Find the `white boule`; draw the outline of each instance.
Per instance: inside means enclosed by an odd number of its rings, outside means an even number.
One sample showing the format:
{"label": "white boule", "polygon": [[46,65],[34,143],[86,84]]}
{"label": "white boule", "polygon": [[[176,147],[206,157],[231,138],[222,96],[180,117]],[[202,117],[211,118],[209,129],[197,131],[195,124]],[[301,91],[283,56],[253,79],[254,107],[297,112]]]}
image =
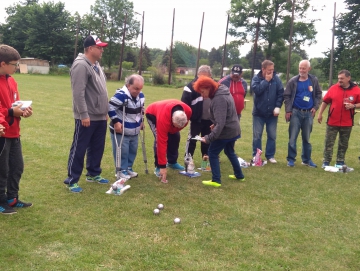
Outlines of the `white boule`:
{"label": "white boule", "polygon": [[179,224],[181,222],[180,218],[175,218],[174,220],[174,224]]}
{"label": "white boule", "polygon": [[164,205],[162,204],[158,204],[157,208],[160,210],[164,209]]}
{"label": "white boule", "polygon": [[160,210],[156,208],[156,209],[153,210],[153,214],[156,215],[158,215],[160,212]]}

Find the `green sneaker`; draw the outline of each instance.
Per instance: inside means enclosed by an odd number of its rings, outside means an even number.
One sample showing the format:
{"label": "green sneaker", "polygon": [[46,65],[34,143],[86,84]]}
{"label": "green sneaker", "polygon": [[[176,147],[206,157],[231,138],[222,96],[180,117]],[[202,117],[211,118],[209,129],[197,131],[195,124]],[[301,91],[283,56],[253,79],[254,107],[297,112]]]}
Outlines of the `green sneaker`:
{"label": "green sneaker", "polygon": [[71,192],[75,193],[79,193],[82,192],[82,188],[78,186],[78,183],[73,183],[75,184],[68,185],[68,187],[70,191]]}
{"label": "green sneaker", "polygon": [[221,187],[221,184],[213,181],[211,180],[207,181],[202,181],[203,184],[207,186],[220,187]]}
{"label": "green sneaker", "polygon": [[241,179],[236,178],[236,176],[234,175],[229,175],[228,177],[231,179],[237,180],[243,182],[245,181],[245,178],[241,178]]}
{"label": "green sneaker", "polygon": [[95,182],[101,184],[108,184],[109,182],[109,180],[105,179],[102,177],[100,176],[102,175],[92,176],[88,176],[90,175],[86,176],[86,181],[89,182]]}

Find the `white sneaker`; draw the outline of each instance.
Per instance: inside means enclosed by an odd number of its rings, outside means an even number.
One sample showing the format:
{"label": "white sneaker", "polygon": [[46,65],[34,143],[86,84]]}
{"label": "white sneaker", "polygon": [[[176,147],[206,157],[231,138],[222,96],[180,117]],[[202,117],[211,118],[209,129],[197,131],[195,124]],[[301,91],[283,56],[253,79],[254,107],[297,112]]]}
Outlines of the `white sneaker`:
{"label": "white sneaker", "polygon": [[273,164],[277,163],[278,162],[274,159],[276,158],[272,158],[268,159],[269,162]]}
{"label": "white sneaker", "polygon": [[[129,180],[131,177],[126,170],[123,170],[119,172],[119,177],[121,178],[125,178],[123,179]],[[115,177],[117,177],[117,174],[115,174]]]}
{"label": "white sneaker", "polygon": [[133,171],[132,168],[128,168],[127,172],[131,179],[132,178],[139,176],[138,175],[138,173]]}

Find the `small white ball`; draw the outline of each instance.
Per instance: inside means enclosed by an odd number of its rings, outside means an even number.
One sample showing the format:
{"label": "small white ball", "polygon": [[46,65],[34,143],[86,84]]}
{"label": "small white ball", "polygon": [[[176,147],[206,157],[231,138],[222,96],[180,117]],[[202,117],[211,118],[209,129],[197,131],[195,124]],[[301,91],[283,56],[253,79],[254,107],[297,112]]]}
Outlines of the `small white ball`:
{"label": "small white ball", "polygon": [[160,210],[164,209],[164,205],[162,204],[158,204],[158,206],[157,206],[159,210]]}
{"label": "small white ball", "polygon": [[179,224],[181,222],[180,218],[175,218],[174,220],[174,224]]}
{"label": "small white ball", "polygon": [[153,210],[154,215],[158,215],[160,212],[160,210],[156,208],[156,209]]}

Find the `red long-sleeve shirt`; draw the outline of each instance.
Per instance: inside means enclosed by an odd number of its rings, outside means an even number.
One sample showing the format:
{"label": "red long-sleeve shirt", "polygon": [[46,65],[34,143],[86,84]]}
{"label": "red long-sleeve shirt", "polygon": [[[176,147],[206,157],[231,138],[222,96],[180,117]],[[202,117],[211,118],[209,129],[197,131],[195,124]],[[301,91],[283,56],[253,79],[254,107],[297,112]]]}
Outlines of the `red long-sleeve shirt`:
{"label": "red long-sleeve shirt", "polygon": [[0,113],[4,116],[6,121],[10,124],[5,131],[4,137],[9,138],[18,138],[20,135],[20,117],[15,117],[9,116],[9,110],[14,102],[20,100],[19,91],[18,93],[17,84],[13,77],[9,75],[0,75],[0,104],[1,102]]}
{"label": "red long-sleeve shirt", "polygon": [[[156,119],[156,133],[157,153],[158,163],[160,167],[165,167],[167,162],[166,157],[167,149],[168,133],[174,134],[186,127],[190,119],[192,112],[190,107],[184,103],[178,100],[174,99],[170,99],[168,100],[164,100],[152,103],[146,109],[146,114],[153,115]],[[188,121],[183,128],[178,128],[173,125],[172,120],[172,111],[175,106],[181,106],[187,117]]]}

